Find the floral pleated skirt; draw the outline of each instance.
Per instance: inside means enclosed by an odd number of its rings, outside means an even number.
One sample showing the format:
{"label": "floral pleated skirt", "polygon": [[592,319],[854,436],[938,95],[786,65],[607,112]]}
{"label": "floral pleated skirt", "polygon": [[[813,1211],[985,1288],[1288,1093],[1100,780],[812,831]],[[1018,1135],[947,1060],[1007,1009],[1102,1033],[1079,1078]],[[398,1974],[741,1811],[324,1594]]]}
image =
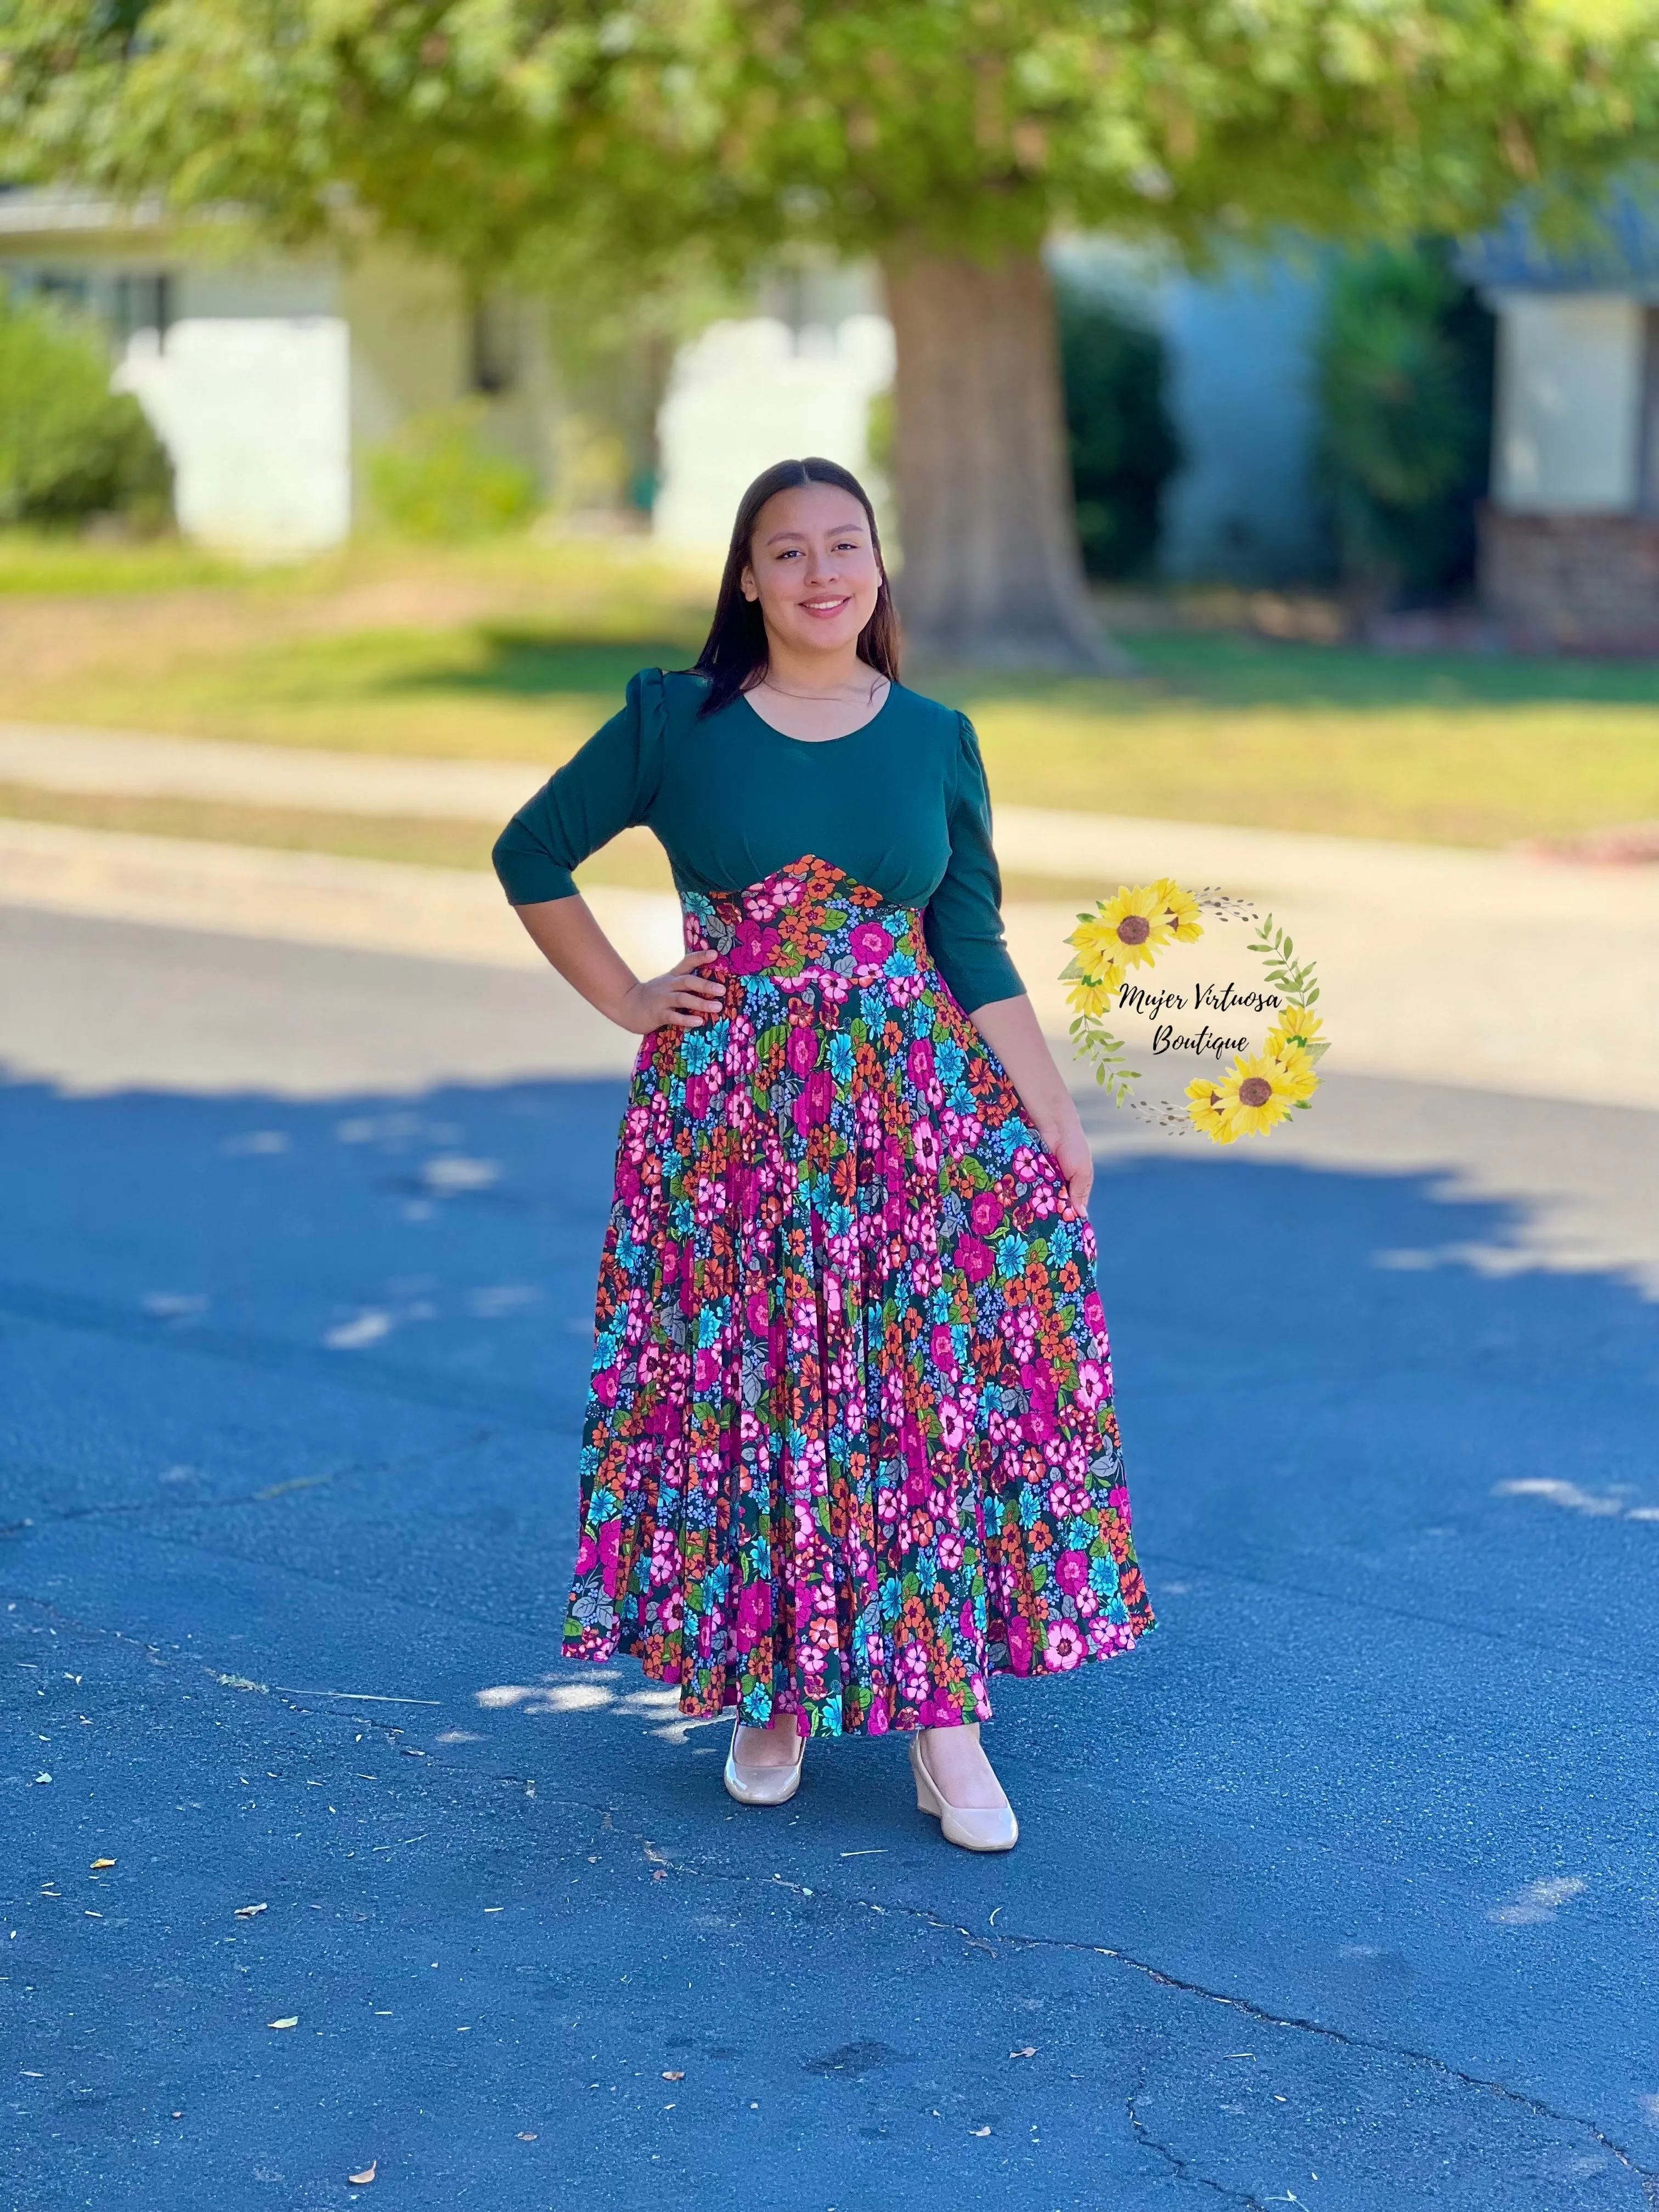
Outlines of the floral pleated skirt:
{"label": "floral pleated skirt", "polygon": [[802,1733],[875,1734],[987,1718],[991,1675],[1063,1673],[1127,1650],[1153,1620],[1133,1544],[1091,1231],[1022,1109],[1014,1088],[945,986],[927,949],[920,915],[810,857],[732,896],[685,896],[687,947],[718,952],[702,972],[726,986],[724,1014],[699,1030],[659,1030],[643,1041],[625,1114],[598,1295],[595,1358],[584,1438],[580,1542],[564,1649],[574,1659],[632,1655],[696,1717],[734,1706],[750,1725],[792,1711]]}

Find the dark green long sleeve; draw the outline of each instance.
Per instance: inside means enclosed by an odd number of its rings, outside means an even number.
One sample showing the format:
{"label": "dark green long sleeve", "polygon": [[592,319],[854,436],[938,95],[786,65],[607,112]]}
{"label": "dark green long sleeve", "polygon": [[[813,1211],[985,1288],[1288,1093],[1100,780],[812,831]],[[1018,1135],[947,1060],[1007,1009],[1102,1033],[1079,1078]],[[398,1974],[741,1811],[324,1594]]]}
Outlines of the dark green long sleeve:
{"label": "dark green long sleeve", "polygon": [[830,862],[893,902],[924,908],[927,940],[947,985],[965,1011],[1024,990],[1004,944],[988,794],[975,737],[967,717],[895,684],[874,720],[847,737],[823,744],[795,740],[771,728],[743,698],[701,720],[704,679],[647,670],[630,680],[623,707],[513,819],[495,846],[495,865],[509,901],[522,906],[573,896],[573,869],[627,825],[647,824],[660,839],[681,887],[714,896],[742,890],[809,854]]}

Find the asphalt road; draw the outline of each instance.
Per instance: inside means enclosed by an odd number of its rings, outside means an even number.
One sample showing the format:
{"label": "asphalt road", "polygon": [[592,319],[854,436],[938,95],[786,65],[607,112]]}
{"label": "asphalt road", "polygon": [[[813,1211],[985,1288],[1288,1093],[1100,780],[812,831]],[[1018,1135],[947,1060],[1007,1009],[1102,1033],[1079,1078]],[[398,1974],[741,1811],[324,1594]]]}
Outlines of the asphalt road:
{"label": "asphalt road", "polygon": [[1334,2212],[1599,2212],[1659,2206],[1654,1688],[1659,1681],[1659,1364],[1650,1266],[1659,1236],[1659,1116],[1335,1078],[1298,1151],[1108,1143],[1096,1203],[1143,1555],[1162,1626],[1134,1656],[1067,1680],[1003,1688],[992,1744],[1025,1829],[1006,1860],[955,1853],[914,1810],[896,1745],[812,1746],[800,1798],[776,1815],[733,1808],[718,1786],[723,1730],[686,1730],[631,1668],[580,1671],[558,1659],[589,1317],[620,1083],[558,1075],[557,1000],[536,978],[13,913],[0,920],[0,1044],[18,1073],[0,1092],[0,1419],[4,1465],[3,2056],[13,2212],[614,2211],[786,2202],[812,2212],[957,2205],[1020,2212],[1154,2212],[1220,2202]]}

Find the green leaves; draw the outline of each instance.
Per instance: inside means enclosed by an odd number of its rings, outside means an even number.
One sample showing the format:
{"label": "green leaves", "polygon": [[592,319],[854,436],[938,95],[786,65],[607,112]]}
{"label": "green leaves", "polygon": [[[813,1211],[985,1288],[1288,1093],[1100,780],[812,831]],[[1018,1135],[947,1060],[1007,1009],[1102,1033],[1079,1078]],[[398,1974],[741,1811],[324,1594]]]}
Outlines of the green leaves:
{"label": "green leaves", "polygon": [[1131,1095],[1131,1085],[1140,1079],[1139,1072],[1122,1065],[1127,1048],[1123,1042],[1107,1030],[1094,1016],[1079,1015],[1069,1026],[1076,1054],[1086,1061],[1094,1061],[1097,1083],[1107,1091],[1115,1106],[1123,1107]]}
{"label": "green leaves", "polygon": [[1293,943],[1287,934],[1275,927],[1270,913],[1261,921],[1259,937],[1250,944],[1249,951],[1263,958],[1265,980],[1274,988],[1284,991],[1287,998],[1310,1006],[1320,998],[1314,963],[1296,963]]}
{"label": "green leaves", "polygon": [[109,511],[122,512],[143,526],[160,527],[171,515],[172,472],[164,451],[134,398],[110,392],[108,356],[100,331],[46,302],[13,299],[0,284],[0,523],[64,524]]}
{"label": "green leaves", "polygon": [[1200,251],[1218,224],[1230,235],[1462,233],[1487,220],[1534,175],[1576,191],[1652,147],[1659,130],[1652,0],[192,0],[88,7],[81,0],[7,0],[0,34],[0,159],[13,175],[76,179],[126,196],[160,191],[178,208],[234,201],[282,236],[358,232],[363,219],[501,279],[510,266],[611,265],[635,292],[695,240],[732,268],[798,246],[879,253],[908,241],[956,252],[1030,248],[1057,222],[1162,236]]}

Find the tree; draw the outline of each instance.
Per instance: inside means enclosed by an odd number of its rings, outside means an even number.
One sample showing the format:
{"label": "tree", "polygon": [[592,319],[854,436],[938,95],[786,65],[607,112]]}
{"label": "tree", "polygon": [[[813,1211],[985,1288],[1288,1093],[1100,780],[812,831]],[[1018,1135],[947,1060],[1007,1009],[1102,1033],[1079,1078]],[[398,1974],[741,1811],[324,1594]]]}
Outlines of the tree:
{"label": "tree", "polygon": [[1584,188],[1654,143],[1659,106],[1656,0],[161,0],[140,15],[94,0],[0,0],[0,144],[15,173],[75,177],[118,193],[161,192],[179,209],[234,202],[287,238],[349,233],[367,221],[489,276],[583,264],[644,285],[695,253],[733,270],[811,251],[880,257],[898,340],[896,447],[907,619],[926,644],[988,656],[1097,656],[1068,504],[1051,298],[1040,248],[1056,225],[1110,228],[1202,253],[1218,239],[1465,233],[1541,179]]}
{"label": "tree", "polygon": [[1330,276],[1317,350],[1320,469],[1345,572],[1355,581],[1419,602],[1443,600],[1469,584],[1474,574],[1477,505],[1484,491],[1492,436],[1494,319],[1457,275],[1443,242],[1426,242],[1411,251],[1376,249],[1339,261]]}
{"label": "tree", "polygon": [[1100,287],[1070,277],[1058,286],[1060,339],[1071,475],[1085,574],[1118,580],[1146,574],[1157,550],[1164,489],[1181,463],[1181,447],[1166,401],[1166,349],[1160,331]]}

